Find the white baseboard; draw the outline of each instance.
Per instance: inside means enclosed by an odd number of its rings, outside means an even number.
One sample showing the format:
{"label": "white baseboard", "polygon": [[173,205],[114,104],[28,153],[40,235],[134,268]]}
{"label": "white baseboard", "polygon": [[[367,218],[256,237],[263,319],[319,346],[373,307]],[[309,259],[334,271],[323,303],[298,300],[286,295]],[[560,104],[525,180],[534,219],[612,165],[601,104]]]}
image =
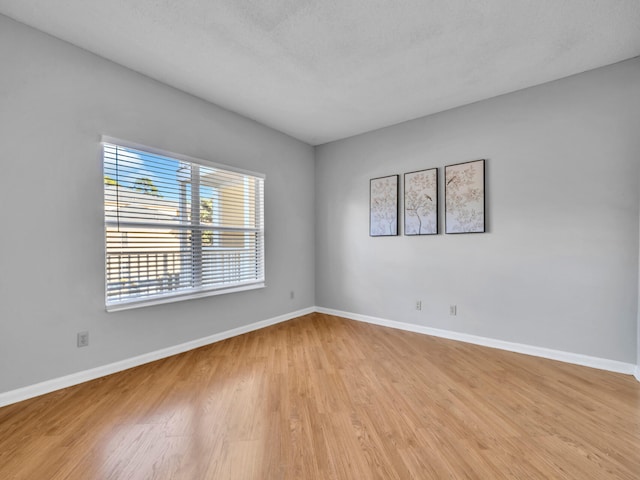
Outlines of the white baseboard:
{"label": "white baseboard", "polygon": [[606,359],[500,340],[391,320],[321,307],[310,307],[247,325],[209,336],[98,367],[6,392],[0,394],[0,407],[89,381],[108,375],[217,342],[315,312],[338,316],[362,322],[444,338],[560,361],[620,373],[633,375],[640,382],[640,366],[613,360]]}
{"label": "white baseboard", "polygon": [[483,346],[555,360],[619,373],[634,375],[640,382],[640,366],[613,360],[556,350],[524,344],[509,342],[485,337],[428,327],[414,324],[395,321],[359,314],[320,307],[316,307],[317,312],[328,314],[377,325],[450,339]]}
{"label": "white baseboard", "polygon": [[313,306],[304,309],[250,324],[177,345],[158,350],[120,361],[35,384],[3,393],[0,393],[0,407],[21,401],[92,380],[108,375],[191,350],[226,339],[266,327],[317,311]]}

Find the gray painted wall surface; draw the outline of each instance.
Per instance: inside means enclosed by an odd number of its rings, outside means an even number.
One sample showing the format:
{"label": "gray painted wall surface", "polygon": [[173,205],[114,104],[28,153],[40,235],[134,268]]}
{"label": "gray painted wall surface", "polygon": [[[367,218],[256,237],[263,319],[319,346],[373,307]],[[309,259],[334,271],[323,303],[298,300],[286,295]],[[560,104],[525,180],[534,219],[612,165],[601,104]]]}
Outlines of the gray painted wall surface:
{"label": "gray painted wall surface", "polygon": [[[635,59],[572,77],[318,147],[316,151],[316,301],[318,306],[631,363],[636,363],[637,348],[638,240],[640,132],[640,59]],[[487,158],[488,234],[369,238],[368,233],[369,178],[479,159]],[[458,304],[458,316],[449,316],[448,305]],[[415,311],[415,300],[422,300],[422,311]],[[445,200],[440,189],[441,213]]]}
{"label": "gray painted wall surface", "polygon": [[[3,224],[0,239],[0,392],[117,361],[314,305],[314,150],[308,145],[116,65],[84,51],[0,16],[0,153],[2,170],[0,177],[0,208]],[[267,285],[265,289],[108,314],[104,310],[104,258],[102,177],[99,143],[102,134],[266,174],[266,265]],[[90,331],[90,347],[78,349],[75,345],[77,331]],[[289,298],[290,290],[295,289],[295,300]]]}
{"label": "gray painted wall surface", "polygon": [[[0,209],[4,226],[0,240],[0,393],[156,350],[313,305],[320,306],[634,363],[640,358],[640,331],[637,327],[639,199],[640,63],[638,59],[317,148],[314,174],[314,150],[305,144],[0,16],[0,141],[3,172],[0,176]],[[266,289],[108,314],[104,311],[102,177],[98,139],[103,134],[234,166],[266,173]],[[482,158],[487,158],[489,233],[481,235],[375,238],[368,237],[368,178]],[[91,346],[75,348],[77,331],[90,331]],[[448,317],[448,305],[458,304],[458,317]],[[413,310],[417,299],[423,302],[422,312]]]}

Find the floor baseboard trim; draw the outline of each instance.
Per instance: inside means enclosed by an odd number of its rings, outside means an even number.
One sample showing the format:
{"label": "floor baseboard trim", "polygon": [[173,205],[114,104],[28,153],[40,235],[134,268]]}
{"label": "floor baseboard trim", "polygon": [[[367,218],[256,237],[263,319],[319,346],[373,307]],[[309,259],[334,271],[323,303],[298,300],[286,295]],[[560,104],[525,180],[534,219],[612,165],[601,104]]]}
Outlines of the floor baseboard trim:
{"label": "floor baseboard trim", "polygon": [[69,387],[188,351],[246,333],[257,330],[315,312],[327,314],[386,327],[409,331],[524,354],[620,373],[633,375],[640,382],[640,366],[613,360],[606,359],[495,339],[408,323],[389,320],[371,316],[321,307],[309,307],[303,309],[187,342],[109,364],[5,392],[0,394],[0,407],[8,405]]}
{"label": "floor baseboard trim", "polygon": [[529,345],[505,341],[463,333],[408,323],[389,320],[371,316],[321,307],[316,307],[317,312],[387,327],[449,339],[539,357],[619,373],[634,375],[640,382],[640,367],[633,364],[607,359]]}
{"label": "floor baseboard trim", "polygon": [[0,394],[0,407],[8,405],[72,386],[168,357],[253,331],[257,330],[315,312],[316,307],[310,307],[250,324],[177,345],[158,350],[109,364],[31,385],[6,392]]}

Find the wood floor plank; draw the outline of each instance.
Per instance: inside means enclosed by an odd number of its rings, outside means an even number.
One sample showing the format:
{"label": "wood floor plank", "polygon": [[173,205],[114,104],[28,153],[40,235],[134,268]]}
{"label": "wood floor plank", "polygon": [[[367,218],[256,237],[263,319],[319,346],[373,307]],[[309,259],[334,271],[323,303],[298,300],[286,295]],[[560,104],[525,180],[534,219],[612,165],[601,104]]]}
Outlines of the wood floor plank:
{"label": "wood floor plank", "polygon": [[354,479],[612,479],[637,480],[640,476],[640,384],[632,377],[343,319],[316,313],[0,409],[0,479],[241,479],[245,480]]}

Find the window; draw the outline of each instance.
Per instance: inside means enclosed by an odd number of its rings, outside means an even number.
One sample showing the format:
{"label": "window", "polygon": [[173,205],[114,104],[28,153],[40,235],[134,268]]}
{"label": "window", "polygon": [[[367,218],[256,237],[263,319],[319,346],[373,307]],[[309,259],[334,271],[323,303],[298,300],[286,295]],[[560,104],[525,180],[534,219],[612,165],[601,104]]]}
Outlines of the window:
{"label": "window", "polygon": [[104,199],[106,255],[106,306],[109,311],[228,292],[264,287],[264,231],[263,208],[264,176],[173,154],[168,154],[109,139],[103,139]]}

